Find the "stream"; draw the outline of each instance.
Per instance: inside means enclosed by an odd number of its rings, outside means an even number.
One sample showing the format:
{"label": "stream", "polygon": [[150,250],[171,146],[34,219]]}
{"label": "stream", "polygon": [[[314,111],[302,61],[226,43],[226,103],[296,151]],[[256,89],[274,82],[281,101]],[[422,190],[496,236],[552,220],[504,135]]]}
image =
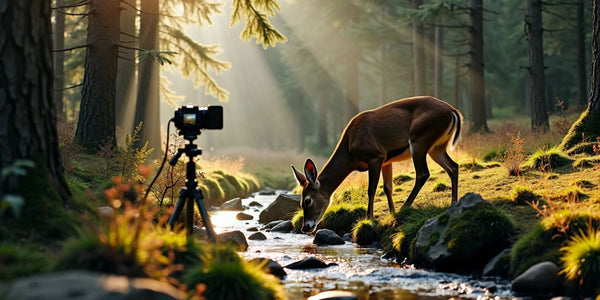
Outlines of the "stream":
{"label": "stream", "polygon": [[[320,292],[331,290],[341,290],[353,292],[361,299],[446,299],[450,298],[475,299],[512,299],[509,282],[478,278],[448,273],[435,272],[413,268],[412,266],[402,265],[380,258],[383,254],[382,249],[360,248],[350,242],[337,246],[324,246],[312,247],[312,253],[303,252],[303,246],[312,244],[313,235],[269,232],[261,230],[268,240],[248,240],[249,249],[239,255],[248,259],[263,257],[273,259],[283,266],[310,256],[313,256],[327,263],[336,263],[337,265],[322,269],[295,270],[285,269],[287,275],[282,282],[290,299],[305,299]],[[217,233],[239,229],[247,238],[251,233],[247,229],[253,226],[260,229],[264,226],[258,223],[258,214],[274,200],[276,196],[255,195],[254,197],[242,199],[242,203],[246,208],[251,201],[259,202],[263,207],[251,207],[243,212],[254,216],[252,221],[240,221],[235,218],[239,211],[211,211],[211,220]]]}

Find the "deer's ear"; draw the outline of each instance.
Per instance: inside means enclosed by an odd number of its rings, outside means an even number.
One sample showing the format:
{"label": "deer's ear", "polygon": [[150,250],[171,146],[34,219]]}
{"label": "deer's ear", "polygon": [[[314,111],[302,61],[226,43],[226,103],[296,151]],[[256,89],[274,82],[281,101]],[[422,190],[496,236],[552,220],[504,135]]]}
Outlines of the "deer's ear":
{"label": "deer's ear", "polygon": [[304,172],[307,179],[311,184],[316,184],[317,180],[317,171],[316,167],[314,163],[311,159],[307,159],[307,160],[304,167]]}
{"label": "deer's ear", "polygon": [[303,174],[299,171],[292,165],[291,167],[293,171],[294,175],[296,179],[300,185],[304,186],[307,181],[307,180],[304,174]]}

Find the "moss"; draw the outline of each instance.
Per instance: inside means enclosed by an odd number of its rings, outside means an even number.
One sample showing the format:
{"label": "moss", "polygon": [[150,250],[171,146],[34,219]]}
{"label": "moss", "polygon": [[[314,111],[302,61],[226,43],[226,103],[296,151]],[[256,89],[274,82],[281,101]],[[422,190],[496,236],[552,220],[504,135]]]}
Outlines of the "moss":
{"label": "moss", "polygon": [[410,176],[405,174],[399,174],[393,177],[393,184],[395,185],[399,185],[405,182],[413,180],[413,177]]}
{"label": "moss", "polygon": [[410,207],[401,210],[385,218],[381,223],[381,235],[380,242],[385,252],[393,251],[398,253],[404,257],[408,257],[410,250],[410,246],[412,243],[422,225],[428,220],[438,215],[444,211],[444,209],[436,207],[423,208],[419,209]]}
{"label": "moss", "polygon": [[600,136],[600,113],[591,113],[588,109],[581,114],[581,115],[577,121],[572,125],[569,131],[565,136],[562,141],[560,145],[560,149],[565,150],[571,149],[576,145],[586,141],[583,139],[588,139],[592,140],[599,136]]}
{"label": "moss", "polygon": [[561,258],[563,265],[562,272],[570,282],[569,286],[578,294],[589,297],[600,294],[600,229],[588,228],[587,232],[581,231],[570,238],[566,245],[559,250],[564,254]]}
{"label": "moss", "polygon": [[591,155],[591,156],[595,155],[594,148],[600,146],[600,142],[583,142],[585,143],[580,143],[569,149],[564,152],[568,155],[571,156],[579,154],[584,154]]}
{"label": "moss", "polygon": [[225,196],[225,192],[221,187],[217,179],[210,177],[206,177],[208,178],[201,179],[200,183],[203,194],[209,205],[213,205],[217,206],[223,203]]}
{"label": "moss", "polygon": [[303,216],[303,211],[302,209],[298,209],[292,218],[292,224],[295,232],[299,233],[300,232],[304,221]]}
{"label": "moss", "polygon": [[540,149],[531,155],[529,157],[522,167],[528,169],[533,169],[533,168],[545,170],[551,170],[567,166],[571,166],[574,160],[561,151],[559,148],[555,147],[547,150]]}
{"label": "moss", "polygon": [[435,182],[434,186],[432,189],[433,192],[441,192],[446,191],[451,188],[449,186],[446,182],[442,181],[438,181],[436,182]]}
{"label": "moss", "polygon": [[518,205],[528,205],[529,203],[533,203],[541,198],[538,194],[537,194],[531,189],[527,187],[519,185],[515,185],[512,190],[511,195],[512,202]]}
{"label": "moss", "polygon": [[356,204],[363,203],[367,202],[367,193],[365,189],[361,187],[355,186],[351,186],[347,188],[340,191],[335,192],[332,197],[332,204],[343,203],[352,203]]}
{"label": "moss", "polygon": [[361,246],[367,246],[371,245],[378,240],[378,224],[376,221],[368,219],[363,219],[358,222],[354,228],[352,232],[353,241],[357,244]]}
{"label": "moss", "polygon": [[585,157],[579,158],[574,161],[572,165],[575,168],[590,168],[595,166],[596,165],[600,164],[600,156],[594,156],[592,157]]}
{"label": "moss", "polygon": [[573,187],[574,186],[578,186],[576,187],[590,189],[596,187],[596,184],[595,184],[588,180],[582,179],[572,182]]}
{"label": "moss", "polygon": [[340,203],[338,204],[330,205],[324,214],[319,227],[335,231],[340,236],[351,231],[357,221],[366,217],[366,207],[361,205],[355,205],[344,203]]}
{"label": "moss", "polygon": [[504,156],[506,151],[506,149],[497,150],[493,149],[485,151],[482,157],[483,161],[488,162],[496,160],[499,156]]}
{"label": "moss", "polygon": [[2,243],[0,246],[0,265],[3,265],[0,269],[0,281],[7,281],[25,276],[43,273],[48,270],[48,256],[42,247],[30,244],[26,245]]}
{"label": "moss", "polygon": [[559,249],[564,246],[569,237],[586,228],[590,223],[594,228],[600,226],[600,212],[585,210],[562,210],[546,217],[534,226],[531,231],[519,239],[512,248],[511,257],[510,275],[517,276],[533,265],[543,261],[551,261],[560,266],[560,254]]}

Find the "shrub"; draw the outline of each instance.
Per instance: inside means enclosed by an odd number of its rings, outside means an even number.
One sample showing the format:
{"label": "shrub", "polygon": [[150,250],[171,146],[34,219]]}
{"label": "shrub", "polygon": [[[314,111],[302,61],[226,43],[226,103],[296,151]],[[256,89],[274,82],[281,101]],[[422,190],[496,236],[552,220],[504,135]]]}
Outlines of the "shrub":
{"label": "shrub", "polygon": [[540,196],[537,194],[531,189],[527,187],[519,185],[515,185],[512,190],[511,195],[512,202],[519,205],[525,205],[530,203],[534,203],[535,201],[539,200]]}
{"label": "shrub", "polygon": [[555,147],[547,150],[540,149],[531,155],[523,165],[524,168],[530,168],[528,169],[536,168],[545,171],[549,171],[560,167],[569,166],[573,163],[573,159],[568,156],[562,152],[559,148]]}
{"label": "shrub", "polygon": [[225,300],[250,299],[254,300],[259,299],[271,300],[286,299],[286,296],[278,278],[264,272],[261,266],[249,263],[241,259],[233,249],[220,246],[211,246],[202,257],[200,264],[186,272],[184,279],[186,286],[193,290],[202,290],[203,292],[201,296],[207,299],[221,299]]}
{"label": "shrub", "polygon": [[320,227],[335,231],[340,236],[351,231],[357,221],[366,217],[366,207],[361,205],[355,205],[344,203],[330,205],[324,214],[320,223]]}
{"label": "shrub", "polygon": [[600,230],[597,228],[588,228],[587,234],[580,230],[576,235],[575,233],[560,250],[564,254],[561,258],[563,265],[561,273],[565,274],[566,278],[577,285],[576,290],[580,290],[583,295],[590,296],[600,293]]}
{"label": "shrub", "polygon": [[363,219],[358,222],[354,228],[352,234],[353,239],[355,243],[361,246],[367,246],[371,245],[378,240],[378,224],[376,221],[369,219]]}

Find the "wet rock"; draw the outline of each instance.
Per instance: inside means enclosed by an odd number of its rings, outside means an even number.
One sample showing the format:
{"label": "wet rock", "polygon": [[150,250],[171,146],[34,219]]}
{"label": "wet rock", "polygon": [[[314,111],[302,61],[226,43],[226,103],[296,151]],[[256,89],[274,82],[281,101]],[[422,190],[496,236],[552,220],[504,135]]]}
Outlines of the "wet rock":
{"label": "wet rock", "polygon": [[353,242],[353,238],[351,233],[345,233],[342,237],[343,240],[347,242]]}
{"label": "wet rock", "polygon": [[259,218],[259,223],[267,223],[276,220],[290,220],[298,209],[300,208],[300,195],[292,194],[281,194],[268,206],[260,213]]}
{"label": "wet rock", "polygon": [[84,271],[68,271],[63,272],[40,275],[19,279],[6,287],[2,294],[2,299],[42,299],[51,300],[74,299],[88,300],[105,299],[125,300],[132,299],[154,299],[158,300],[187,299],[186,295],[169,284],[146,278],[128,278],[124,276],[109,275]]}
{"label": "wet rock", "polygon": [[510,248],[507,248],[490,260],[486,265],[483,270],[483,276],[491,276],[508,277],[509,273],[510,254],[511,250]]}
{"label": "wet rock", "polygon": [[287,274],[283,267],[277,262],[271,259],[258,257],[259,258],[254,258],[249,261],[252,263],[254,263],[259,265],[263,265],[263,270],[268,273],[273,275],[281,279],[283,279]]}
{"label": "wet rock", "polygon": [[246,230],[249,232],[255,232],[259,231],[258,228],[254,227],[251,227]]}
{"label": "wet rock", "polygon": [[263,207],[263,205],[256,201],[253,201],[249,203],[249,206],[252,207]]}
{"label": "wet rock", "polygon": [[420,228],[411,248],[409,260],[418,267],[430,268],[440,271],[459,273],[467,273],[480,272],[493,256],[503,249],[509,246],[511,239],[515,233],[515,227],[508,217],[489,202],[482,199],[479,194],[468,193],[459,200],[455,202],[443,213],[429,220]]}
{"label": "wet rock", "polygon": [[284,221],[282,222],[281,222],[272,228],[271,227],[271,232],[289,233],[293,231],[293,225],[291,221]]}
{"label": "wet rock", "polygon": [[244,213],[241,212],[237,214],[236,217],[237,220],[252,220],[254,216]]}
{"label": "wet rock", "polygon": [[260,195],[275,195],[276,193],[276,192],[273,188],[269,187],[266,187],[257,193]]}
{"label": "wet rock", "polygon": [[217,235],[217,241],[220,243],[225,244],[229,244],[234,247],[237,251],[246,251],[248,248],[248,244],[244,234],[240,231],[232,231],[228,232],[225,232]]}
{"label": "wet rock", "polygon": [[304,259],[287,265],[283,268],[294,269],[305,269],[322,268],[326,268],[330,266],[334,266],[338,264],[334,263],[326,263],[314,257],[308,257]]}
{"label": "wet rock", "polygon": [[350,292],[345,291],[333,290],[334,291],[330,291],[322,292],[316,295],[309,297],[308,300],[354,300],[358,299],[356,295]]}
{"label": "wet rock", "polygon": [[237,211],[243,211],[244,209],[242,205],[242,200],[239,198],[235,198],[225,202],[220,206],[220,210]]}
{"label": "wet rock", "polygon": [[518,276],[512,281],[511,286],[512,290],[516,293],[526,295],[537,296],[550,294],[558,290],[561,285],[559,277],[559,268],[554,263],[546,261],[548,262],[542,262],[534,265]]}
{"label": "wet rock", "polygon": [[263,226],[262,230],[263,229],[264,230],[268,229],[269,230],[271,229],[280,223],[284,221],[285,220],[274,220],[276,221],[272,221]]}
{"label": "wet rock", "polygon": [[343,239],[333,231],[328,229],[321,229],[317,231],[313,240],[313,244],[320,245],[341,245],[345,243]]}
{"label": "wet rock", "polygon": [[264,234],[260,232],[257,232],[252,234],[247,238],[250,240],[266,240],[267,238]]}

